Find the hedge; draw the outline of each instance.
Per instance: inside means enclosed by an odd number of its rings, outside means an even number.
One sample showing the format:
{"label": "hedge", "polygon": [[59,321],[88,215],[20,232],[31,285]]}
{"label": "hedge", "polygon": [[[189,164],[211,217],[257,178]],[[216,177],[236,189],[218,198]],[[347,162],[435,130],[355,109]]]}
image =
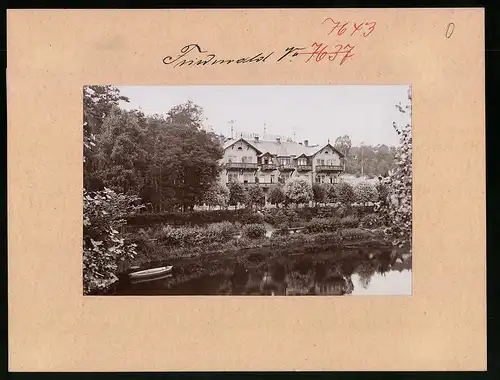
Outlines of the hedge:
{"label": "hedge", "polygon": [[201,225],[226,221],[234,223],[238,222],[242,224],[261,223],[263,220],[263,216],[249,210],[243,209],[238,210],[217,210],[203,211],[181,212],[146,213],[137,214],[125,218],[128,226],[147,226],[157,224],[186,225]]}
{"label": "hedge", "polygon": [[144,213],[136,214],[125,218],[128,226],[148,226],[156,224],[187,225],[201,225],[226,221],[234,223],[238,222],[244,225],[267,222],[275,226],[286,224],[290,227],[301,225],[303,221],[309,221],[314,218],[325,218],[338,217],[342,218],[354,214],[360,217],[373,212],[373,206],[354,206],[349,208],[342,206],[333,207],[329,206],[326,207],[282,208],[277,208],[263,209],[261,214],[248,209],[230,210],[216,210],[184,212]]}

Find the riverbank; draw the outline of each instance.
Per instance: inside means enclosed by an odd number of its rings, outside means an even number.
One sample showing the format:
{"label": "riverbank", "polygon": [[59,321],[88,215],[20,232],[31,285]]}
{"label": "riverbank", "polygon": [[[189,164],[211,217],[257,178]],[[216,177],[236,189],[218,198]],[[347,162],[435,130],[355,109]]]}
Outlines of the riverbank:
{"label": "riverbank", "polygon": [[368,248],[355,242],[348,247],[324,247],[307,252],[297,246],[278,251],[270,246],[229,252],[212,253],[195,257],[179,257],[175,259],[151,262],[146,265],[153,267],[173,265],[171,275],[139,282],[132,280],[126,275],[122,275],[120,281],[106,294],[120,294],[124,295],[145,294],[181,295],[192,294],[220,294],[258,295],[269,294],[281,295],[348,294],[352,291],[351,277],[361,279],[365,288],[369,283],[371,277],[381,275],[387,272],[401,272],[411,270],[411,255],[404,250],[387,246]]}
{"label": "riverbank", "polygon": [[244,255],[253,250],[269,249],[269,256],[278,256],[284,254],[292,254],[298,252],[311,252],[328,249],[351,249],[365,247],[389,248],[393,246],[385,239],[383,228],[370,229],[360,228],[346,228],[331,232],[320,232],[316,233],[300,232],[284,235],[278,230],[270,236],[263,236],[255,238],[235,236],[226,241],[214,241],[202,245],[170,246],[158,239],[142,240],[138,255],[132,259],[121,268],[123,273],[130,268],[139,269],[146,269],[152,267],[152,263],[162,261],[173,261],[187,257],[192,259],[217,255],[228,255],[233,256]]}

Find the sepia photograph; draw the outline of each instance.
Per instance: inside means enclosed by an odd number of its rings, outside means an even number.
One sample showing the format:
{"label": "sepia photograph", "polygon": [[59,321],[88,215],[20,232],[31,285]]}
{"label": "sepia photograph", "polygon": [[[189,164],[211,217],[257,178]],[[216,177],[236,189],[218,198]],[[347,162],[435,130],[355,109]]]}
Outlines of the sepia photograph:
{"label": "sepia photograph", "polygon": [[154,86],[87,85],[83,89],[83,295],[300,296],[412,295],[412,154],[411,85],[342,85]]}

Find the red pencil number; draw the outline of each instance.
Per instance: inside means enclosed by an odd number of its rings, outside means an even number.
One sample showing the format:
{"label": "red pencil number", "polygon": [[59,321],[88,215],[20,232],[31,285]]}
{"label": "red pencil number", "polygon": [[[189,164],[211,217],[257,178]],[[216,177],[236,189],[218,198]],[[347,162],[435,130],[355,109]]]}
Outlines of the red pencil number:
{"label": "red pencil number", "polygon": [[310,55],[306,62],[307,64],[314,56],[316,62],[319,62],[325,58],[328,58],[329,61],[335,61],[338,55],[343,56],[340,62],[340,65],[344,64],[348,59],[354,56],[353,49],[354,51],[355,46],[351,46],[350,44],[344,45],[341,44],[335,45],[331,51],[328,51],[328,46],[321,43],[314,42],[310,47],[316,50],[309,52],[301,52],[297,54],[301,54]]}
{"label": "red pencil number", "polygon": [[323,24],[327,21],[333,25],[327,35],[331,35],[335,31],[338,36],[342,36],[347,30],[352,30],[349,36],[353,36],[356,32],[360,32],[363,37],[368,37],[374,30],[377,22],[363,22],[358,24],[354,22],[351,23],[350,21],[343,23],[336,21],[329,17],[328,17],[321,23]]}

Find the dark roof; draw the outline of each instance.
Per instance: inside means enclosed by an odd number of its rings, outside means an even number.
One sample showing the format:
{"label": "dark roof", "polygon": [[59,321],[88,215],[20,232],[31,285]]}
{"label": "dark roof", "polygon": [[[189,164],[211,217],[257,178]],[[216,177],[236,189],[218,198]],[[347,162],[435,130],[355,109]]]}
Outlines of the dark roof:
{"label": "dark roof", "polygon": [[243,141],[254,148],[260,155],[267,153],[276,156],[291,156],[298,157],[302,155],[309,156],[313,156],[325,147],[327,146],[340,155],[340,157],[344,157],[344,155],[329,143],[324,146],[315,145],[311,146],[306,146],[298,143],[283,141],[279,142],[275,140],[274,141],[258,140],[252,140],[241,138],[239,139],[229,140],[225,142],[224,149],[228,148],[237,142]]}

